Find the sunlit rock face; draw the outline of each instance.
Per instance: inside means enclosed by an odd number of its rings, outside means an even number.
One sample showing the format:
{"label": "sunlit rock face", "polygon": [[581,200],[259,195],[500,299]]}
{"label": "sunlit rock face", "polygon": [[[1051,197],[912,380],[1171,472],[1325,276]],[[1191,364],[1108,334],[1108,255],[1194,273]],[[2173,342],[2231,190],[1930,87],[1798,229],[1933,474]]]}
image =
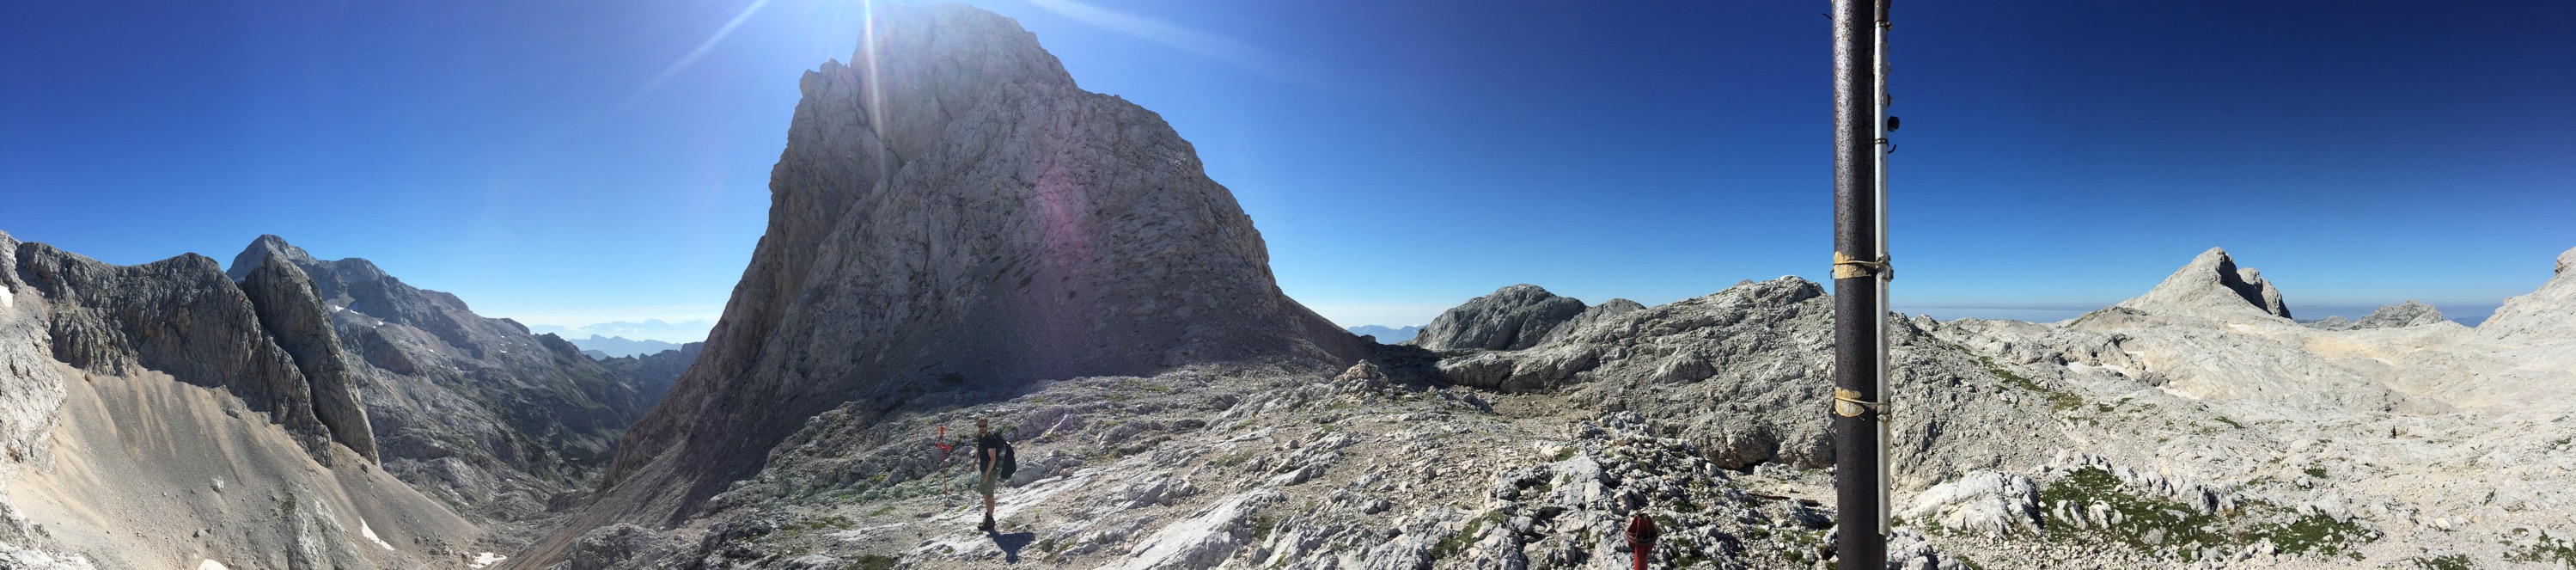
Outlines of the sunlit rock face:
{"label": "sunlit rock face", "polygon": [[624,440],[598,511],[638,520],[684,514],[728,482],[757,470],[773,445],[818,413],[851,401],[873,404],[844,421],[864,425],[904,406],[1008,392],[1031,380],[1099,374],[1138,374],[1208,362],[1278,359],[1340,369],[1361,355],[1357,339],[1283,295],[1273,282],[1261,236],[1226,188],[1207,178],[1192,148],[1155,114],[1117,97],[1082,91],[1032,35],[1007,18],[964,6],[888,6],[876,12],[872,43],[846,64],[830,62],[804,76],[786,148],[773,172],[771,222],[701,357]]}
{"label": "sunlit rock face", "polygon": [[2144,295],[2122,302],[2117,306],[2159,314],[2202,316],[2224,320],[2228,317],[2258,317],[2266,315],[2283,319],[2291,318],[2291,314],[2277,289],[2252,268],[2239,268],[2222,248],[2212,248],[2199,255]]}
{"label": "sunlit rock face", "polygon": [[2530,294],[2509,298],[2490,318],[2480,324],[2478,330],[2498,338],[2528,341],[2576,339],[2576,249],[2569,249],[2555,260],[2553,278]]}

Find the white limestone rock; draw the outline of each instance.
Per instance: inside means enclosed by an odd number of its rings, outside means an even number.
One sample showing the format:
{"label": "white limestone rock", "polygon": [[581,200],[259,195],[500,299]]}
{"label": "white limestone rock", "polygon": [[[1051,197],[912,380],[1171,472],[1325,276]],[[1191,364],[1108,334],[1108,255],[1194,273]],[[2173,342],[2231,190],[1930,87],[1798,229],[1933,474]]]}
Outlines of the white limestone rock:
{"label": "white limestone rock", "polygon": [[1984,533],[1995,537],[2038,531],[2039,514],[2037,488],[2030,479],[2022,475],[1978,469],[1956,480],[1936,485],[1916,495],[1912,502],[1900,512],[1902,516],[1915,521],[1933,521],[1946,528]]}
{"label": "white limestone rock", "polygon": [[2153,313],[2173,313],[2215,318],[2261,316],[2288,319],[2291,315],[2278,290],[2251,268],[2240,269],[2222,248],[2213,247],[2197,256],[2144,295],[2121,302],[2117,306]]}

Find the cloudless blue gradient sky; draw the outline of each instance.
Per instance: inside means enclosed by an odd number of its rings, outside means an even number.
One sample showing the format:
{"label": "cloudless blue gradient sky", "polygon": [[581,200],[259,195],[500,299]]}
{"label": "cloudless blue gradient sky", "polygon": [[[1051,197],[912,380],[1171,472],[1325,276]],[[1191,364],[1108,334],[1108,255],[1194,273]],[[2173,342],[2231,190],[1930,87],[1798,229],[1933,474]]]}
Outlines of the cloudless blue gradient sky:
{"label": "cloudless blue gradient sky", "polygon": [[[0,231],[125,265],[196,251],[226,261],[260,233],[277,233],[325,258],[367,257],[414,285],[457,293],[483,314],[557,325],[716,318],[766,224],[768,172],[783,146],[800,72],[855,50],[861,4],[815,0],[288,2],[13,2],[0,7]],[[2279,284],[2300,317],[2351,314],[2412,297],[2473,318],[2542,283],[2576,231],[2576,2],[2538,0],[2464,3],[2236,2],[1906,2],[1896,5],[1891,92],[1904,123],[1891,171],[1896,305],[1918,313],[2055,320],[2141,293],[2204,248],[2223,246]],[[1680,3],[996,0],[977,3],[1027,26],[1086,89],[1123,96],[1163,115],[1257,220],[1284,290],[1342,324],[1417,324],[1472,296],[1523,281],[1593,302],[1618,297],[1659,304],[1781,274],[1823,279],[1830,247],[1829,25],[1823,2],[1728,1]]]}

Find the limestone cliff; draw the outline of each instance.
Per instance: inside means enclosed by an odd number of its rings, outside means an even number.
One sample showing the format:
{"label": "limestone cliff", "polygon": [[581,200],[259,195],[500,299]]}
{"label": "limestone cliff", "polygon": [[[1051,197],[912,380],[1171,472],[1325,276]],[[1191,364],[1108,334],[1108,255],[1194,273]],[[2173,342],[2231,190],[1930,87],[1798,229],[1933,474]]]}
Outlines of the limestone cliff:
{"label": "limestone cliff", "polygon": [[881,6],[872,38],[847,65],[833,61],[804,76],[785,151],[773,171],[771,221],[704,351],[661,402],[623,440],[599,510],[633,521],[683,516],[727,483],[756,471],[779,441],[819,413],[847,402],[864,402],[858,414],[838,420],[864,426],[912,403],[1004,395],[1031,381],[1101,374],[1137,374],[1207,362],[1273,358],[1338,367],[1362,354],[1356,338],[1286,297],[1273,282],[1261,236],[1227,190],[1206,176],[1192,146],[1153,113],[1117,97],[1083,91],[1032,35],[1007,18],[967,6]]}

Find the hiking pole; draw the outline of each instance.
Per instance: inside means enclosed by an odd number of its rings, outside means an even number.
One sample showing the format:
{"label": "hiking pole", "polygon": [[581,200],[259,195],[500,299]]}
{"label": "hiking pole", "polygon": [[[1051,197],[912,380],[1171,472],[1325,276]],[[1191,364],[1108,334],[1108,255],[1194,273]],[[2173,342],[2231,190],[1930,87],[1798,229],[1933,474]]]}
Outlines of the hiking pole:
{"label": "hiking pole", "polygon": [[1832,418],[1836,463],[1837,535],[1836,554],[1841,570],[1882,570],[1886,560],[1885,407],[1883,334],[1885,317],[1882,282],[1889,272],[1884,249],[1884,195],[1880,168],[1884,150],[1883,111],[1880,53],[1888,0],[1874,0],[1866,7],[1857,0],[1833,0],[1833,23],[1835,218],[1833,267],[1835,342]]}

